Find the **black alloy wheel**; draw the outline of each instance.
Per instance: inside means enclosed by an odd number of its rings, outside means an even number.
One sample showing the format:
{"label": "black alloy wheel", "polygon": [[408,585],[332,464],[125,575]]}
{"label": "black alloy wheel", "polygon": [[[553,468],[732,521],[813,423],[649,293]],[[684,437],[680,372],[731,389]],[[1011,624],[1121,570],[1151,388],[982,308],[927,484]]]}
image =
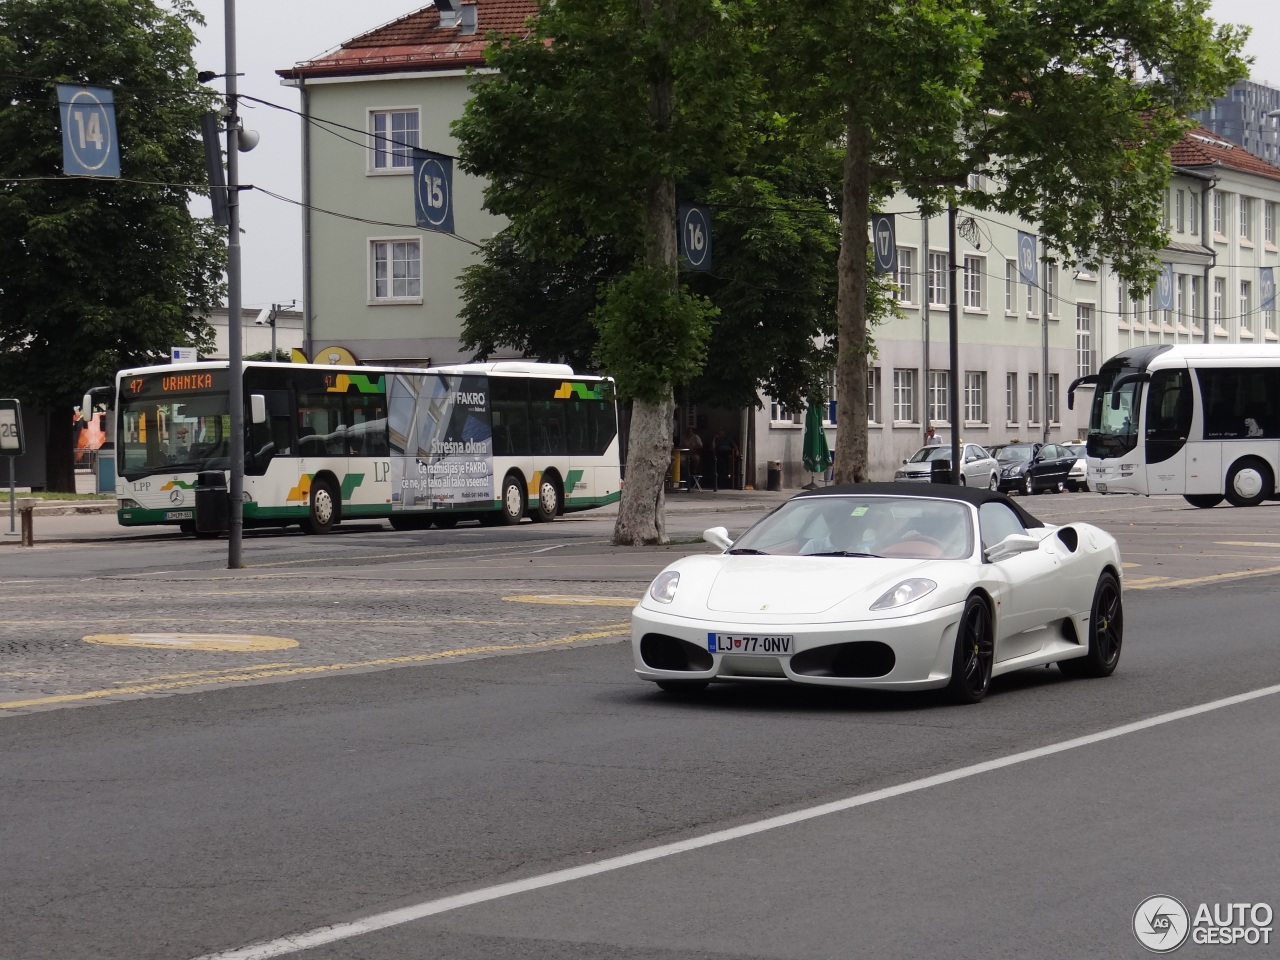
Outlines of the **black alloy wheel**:
{"label": "black alloy wheel", "polygon": [[961,617],[953,658],[952,675],[946,691],[955,703],[972,704],[981,701],[989,689],[994,661],[994,643],[993,626],[989,608],[981,597],[975,594],[968,598]]}
{"label": "black alloy wheel", "polygon": [[1057,662],[1060,670],[1065,676],[1099,678],[1109,676],[1115,670],[1119,660],[1123,637],[1123,605],[1120,585],[1115,575],[1108,571],[1103,571],[1096,587],[1090,617],[1088,650],[1085,656]]}

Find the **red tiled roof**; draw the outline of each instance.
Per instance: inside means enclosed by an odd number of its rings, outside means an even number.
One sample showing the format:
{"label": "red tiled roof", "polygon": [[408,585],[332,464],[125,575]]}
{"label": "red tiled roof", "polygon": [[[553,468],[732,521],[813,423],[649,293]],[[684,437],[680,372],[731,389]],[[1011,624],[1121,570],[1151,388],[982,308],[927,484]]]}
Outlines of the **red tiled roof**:
{"label": "red tiled roof", "polygon": [[528,33],[527,21],[537,13],[537,0],[473,0],[477,22],[475,33],[463,34],[460,16],[455,26],[440,27],[441,11],[435,5],[423,8],[343,43],[335,50],[322,56],[275,72],[285,79],[307,79],[332,76],[355,76],[390,72],[450,70],[483,65],[487,34],[494,30],[506,35]]}
{"label": "red tiled roof", "polygon": [[1172,163],[1176,166],[1194,168],[1220,166],[1231,170],[1263,176],[1275,180],[1280,180],[1280,168],[1273,165],[1250,153],[1240,146],[1232,143],[1202,127],[1196,127],[1184,134],[1182,140],[1174,145],[1170,151]]}

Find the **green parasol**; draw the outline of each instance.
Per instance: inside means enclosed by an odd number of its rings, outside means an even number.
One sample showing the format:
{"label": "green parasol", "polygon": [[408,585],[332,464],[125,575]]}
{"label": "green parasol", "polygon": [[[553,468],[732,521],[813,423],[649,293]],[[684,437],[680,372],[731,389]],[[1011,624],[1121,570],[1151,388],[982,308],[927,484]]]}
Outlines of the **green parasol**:
{"label": "green parasol", "polygon": [[811,401],[808,406],[803,441],[803,466],[811,473],[825,473],[830,463],[829,450],[822,422],[822,407],[820,403]]}

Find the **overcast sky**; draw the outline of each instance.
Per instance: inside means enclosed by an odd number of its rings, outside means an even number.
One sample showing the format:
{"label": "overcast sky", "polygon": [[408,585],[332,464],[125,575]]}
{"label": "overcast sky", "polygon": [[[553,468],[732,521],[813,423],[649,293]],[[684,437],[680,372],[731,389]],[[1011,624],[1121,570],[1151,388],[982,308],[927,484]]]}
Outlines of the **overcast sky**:
{"label": "overcast sky", "polygon": [[[421,0],[269,0],[236,3],[237,51],[240,93],[297,110],[300,104],[296,89],[281,86],[274,71],[327,52],[344,41],[429,4]],[[245,307],[263,307],[302,298],[301,214],[299,208],[248,190],[242,196],[241,216],[243,276],[242,297]],[[241,109],[246,128],[257,130],[262,137],[258,148],[241,156],[240,180],[296,200],[301,199],[300,122],[296,115],[247,103]],[[1218,21],[1248,24],[1254,28],[1246,52],[1255,58],[1251,79],[1280,87],[1280,3],[1275,0],[1212,0],[1212,16]],[[224,20],[225,0],[198,0],[197,5],[207,20],[196,55],[198,68],[222,73],[225,65]],[[207,202],[195,209],[207,214]]]}

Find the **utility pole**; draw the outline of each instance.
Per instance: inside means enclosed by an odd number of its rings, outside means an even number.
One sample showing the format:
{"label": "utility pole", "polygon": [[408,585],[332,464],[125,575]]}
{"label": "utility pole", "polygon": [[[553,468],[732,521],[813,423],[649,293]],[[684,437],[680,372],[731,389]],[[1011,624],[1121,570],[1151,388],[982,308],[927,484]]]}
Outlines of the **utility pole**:
{"label": "utility pole", "polygon": [[962,464],[960,458],[962,417],[959,404],[959,377],[957,271],[957,209],[953,201],[948,209],[949,313],[949,401],[951,406],[952,426],[951,445],[952,483],[958,485],[961,477]]}
{"label": "utility pole", "polygon": [[244,482],[244,408],[241,319],[242,305],[241,282],[241,249],[239,233],[239,177],[238,170],[239,136],[235,12],[235,0],[224,0],[225,18],[225,52],[227,160],[228,242],[228,329],[230,434],[229,443],[230,463],[228,488],[229,506],[228,551],[228,569],[242,569],[243,494]]}

